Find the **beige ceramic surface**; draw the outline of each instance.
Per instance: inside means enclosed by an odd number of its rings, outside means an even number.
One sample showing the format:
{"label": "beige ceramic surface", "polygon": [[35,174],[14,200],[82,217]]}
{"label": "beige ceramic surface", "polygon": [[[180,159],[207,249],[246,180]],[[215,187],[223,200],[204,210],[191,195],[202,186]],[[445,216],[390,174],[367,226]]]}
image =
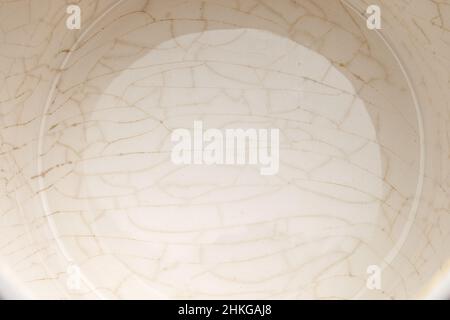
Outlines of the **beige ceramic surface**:
{"label": "beige ceramic surface", "polygon": [[[81,30],[66,29],[66,1],[52,0],[0,1],[0,287],[5,297],[66,298],[126,298],[397,299],[429,297],[445,280],[450,256],[450,1],[412,0],[366,1],[308,0],[106,1],[79,1],[82,19]],[[280,166],[277,175],[262,176],[256,166],[175,166],[170,160],[171,132],[178,128],[192,128],[194,120],[201,120],[207,128],[280,128]],[[383,23],[381,31],[367,29],[364,14],[370,3],[381,6]],[[381,290],[369,290],[366,286],[369,265],[381,268]]]}

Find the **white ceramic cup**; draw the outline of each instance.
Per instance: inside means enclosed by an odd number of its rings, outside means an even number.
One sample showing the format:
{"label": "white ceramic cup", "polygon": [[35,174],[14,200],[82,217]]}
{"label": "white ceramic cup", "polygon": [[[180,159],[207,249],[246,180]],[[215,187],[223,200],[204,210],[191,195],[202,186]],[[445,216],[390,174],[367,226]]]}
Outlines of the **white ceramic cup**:
{"label": "white ceramic cup", "polygon": [[[444,24],[450,17],[435,18],[440,4],[430,1],[299,0],[293,1],[210,0],[206,1],[82,1],[72,6],[61,0],[34,0],[30,3],[6,2],[0,6],[0,113],[1,127],[0,295],[5,298],[72,299],[165,299],[170,298],[245,299],[444,299],[449,297],[448,273],[450,222],[449,110],[450,92],[450,33]],[[241,132],[243,139],[229,137],[226,133]],[[187,133],[186,142],[173,132]],[[184,149],[176,149],[175,142],[184,143]],[[237,143],[230,149],[224,148],[230,141]]]}

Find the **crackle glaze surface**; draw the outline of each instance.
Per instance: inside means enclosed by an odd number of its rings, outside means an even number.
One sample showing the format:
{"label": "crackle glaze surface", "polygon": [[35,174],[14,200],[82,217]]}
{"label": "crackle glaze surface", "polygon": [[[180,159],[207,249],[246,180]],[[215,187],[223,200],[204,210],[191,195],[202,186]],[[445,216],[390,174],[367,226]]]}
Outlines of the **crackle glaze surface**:
{"label": "crackle glaze surface", "polygon": [[[405,1],[311,1],[216,0],[198,1],[78,1],[82,11],[81,30],[66,29],[66,1],[0,1],[0,177],[0,273],[9,287],[13,285],[25,295],[40,298],[133,298],[394,299],[425,297],[448,272],[450,224],[449,118],[450,84],[450,1]],[[280,170],[275,176],[261,176],[256,166],[175,166],[170,160],[172,130],[192,127],[194,120],[202,120],[207,128],[280,128]],[[368,30],[363,13],[370,3],[382,7],[383,28],[380,32]],[[382,269],[382,290],[367,289],[367,268],[374,264]],[[68,286],[73,268],[81,271],[80,288]]]}

